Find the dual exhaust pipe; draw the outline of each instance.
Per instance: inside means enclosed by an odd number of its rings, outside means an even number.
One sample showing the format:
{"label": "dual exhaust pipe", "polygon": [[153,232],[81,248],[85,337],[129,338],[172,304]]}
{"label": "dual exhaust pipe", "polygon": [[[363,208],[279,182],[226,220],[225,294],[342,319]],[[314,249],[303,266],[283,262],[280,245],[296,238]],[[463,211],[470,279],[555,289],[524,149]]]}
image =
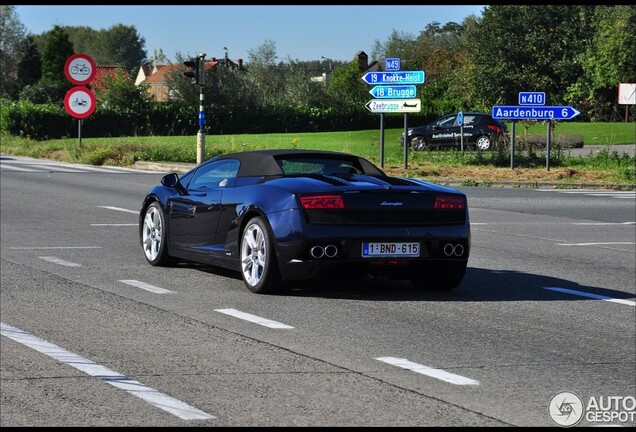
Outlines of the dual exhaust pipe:
{"label": "dual exhaust pipe", "polygon": [[459,243],[455,244],[451,243],[448,243],[444,245],[442,249],[444,254],[448,257],[460,257],[464,255],[464,250],[465,250],[463,245]]}
{"label": "dual exhaust pipe", "polygon": [[317,245],[310,248],[310,254],[314,259],[329,258],[333,258],[338,254],[338,248],[334,245],[329,245],[325,246]]}

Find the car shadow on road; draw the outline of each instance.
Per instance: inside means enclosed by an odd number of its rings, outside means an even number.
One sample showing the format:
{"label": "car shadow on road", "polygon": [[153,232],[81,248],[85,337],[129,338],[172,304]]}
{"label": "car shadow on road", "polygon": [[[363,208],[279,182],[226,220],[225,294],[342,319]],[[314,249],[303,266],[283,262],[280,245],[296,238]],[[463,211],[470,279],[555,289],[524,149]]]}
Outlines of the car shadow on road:
{"label": "car shadow on road", "polygon": [[[593,300],[589,296],[633,300],[635,300],[635,294],[603,287],[584,285],[564,279],[515,271],[495,270],[469,267],[460,286],[451,291],[437,291],[415,288],[407,281],[393,281],[381,278],[365,278],[360,280],[338,281],[317,281],[310,283],[298,283],[280,295],[364,300],[369,301],[437,301],[482,302],[521,301],[570,301]],[[580,292],[588,297],[571,292]]]}

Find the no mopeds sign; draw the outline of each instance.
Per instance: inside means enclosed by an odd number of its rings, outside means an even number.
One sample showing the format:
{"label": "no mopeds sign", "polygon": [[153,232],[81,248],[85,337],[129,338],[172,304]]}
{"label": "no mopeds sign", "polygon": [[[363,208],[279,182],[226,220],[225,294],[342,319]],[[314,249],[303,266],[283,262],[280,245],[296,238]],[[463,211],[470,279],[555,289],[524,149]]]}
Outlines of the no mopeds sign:
{"label": "no mopeds sign", "polygon": [[80,86],[70,89],[65,96],[64,103],[66,111],[73,117],[79,119],[83,119],[89,116],[94,112],[96,103],[95,96],[93,92],[87,88]]}
{"label": "no mopeds sign", "polygon": [[84,85],[89,83],[94,78],[96,71],[96,66],[94,61],[89,55],[78,53],[72,55],[66,60],[64,70],[67,79],[72,83],[76,85]]}

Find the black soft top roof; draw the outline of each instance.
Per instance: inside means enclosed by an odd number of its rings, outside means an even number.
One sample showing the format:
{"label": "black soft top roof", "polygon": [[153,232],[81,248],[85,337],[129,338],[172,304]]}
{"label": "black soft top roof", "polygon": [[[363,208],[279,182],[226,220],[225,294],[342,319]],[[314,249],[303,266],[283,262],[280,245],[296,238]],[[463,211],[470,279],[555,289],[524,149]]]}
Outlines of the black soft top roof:
{"label": "black soft top roof", "polygon": [[223,154],[210,159],[210,161],[229,159],[237,159],[240,163],[240,167],[236,177],[265,176],[271,176],[282,175],[283,172],[277,160],[288,157],[293,158],[325,158],[344,159],[354,161],[362,168],[365,174],[378,175],[383,175],[384,173],[366,159],[347,153],[331,151],[315,150],[289,149],[271,149],[267,150],[258,150]]}

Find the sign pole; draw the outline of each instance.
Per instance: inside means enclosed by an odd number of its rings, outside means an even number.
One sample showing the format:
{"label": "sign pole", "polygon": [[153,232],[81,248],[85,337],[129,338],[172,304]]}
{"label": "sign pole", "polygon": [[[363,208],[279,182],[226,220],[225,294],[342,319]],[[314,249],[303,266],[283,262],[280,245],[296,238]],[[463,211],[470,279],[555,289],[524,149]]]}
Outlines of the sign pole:
{"label": "sign pole", "polygon": [[510,152],[511,150],[510,157],[510,168],[514,170],[514,159],[515,139],[515,121],[513,120],[511,124],[511,147]]}
{"label": "sign pole", "polygon": [[405,112],[404,117],[404,169],[406,170],[408,166],[408,123],[407,116],[408,116]]}
{"label": "sign pole", "polygon": [[199,127],[197,135],[197,162],[198,164],[202,163],[205,153],[205,134],[204,127],[205,123],[204,102],[204,98],[203,85],[200,88],[200,95],[199,118]]}
{"label": "sign pole", "polygon": [[384,166],[384,139],[385,135],[384,126],[384,115],[382,112],[380,115],[380,165],[382,169]]}
{"label": "sign pole", "polygon": [[81,148],[81,127],[82,119],[78,119],[78,148]]}
{"label": "sign pole", "polygon": [[550,150],[551,126],[551,122],[552,121],[548,120],[547,125],[547,136],[546,157],[546,170],[549,171],[550,169]]}
{"label": "sign pole", "polygon": [[202,163],[205,157],[205,132],[204,128],[205,122],[204,99],[205,70],[205,54],[200,52],[198,65],[199,69],[198,73],[199,75],[200,96],[199,98],[200,102],[199,107],[199,129],[197,135],[197,162],[198,164]]}

